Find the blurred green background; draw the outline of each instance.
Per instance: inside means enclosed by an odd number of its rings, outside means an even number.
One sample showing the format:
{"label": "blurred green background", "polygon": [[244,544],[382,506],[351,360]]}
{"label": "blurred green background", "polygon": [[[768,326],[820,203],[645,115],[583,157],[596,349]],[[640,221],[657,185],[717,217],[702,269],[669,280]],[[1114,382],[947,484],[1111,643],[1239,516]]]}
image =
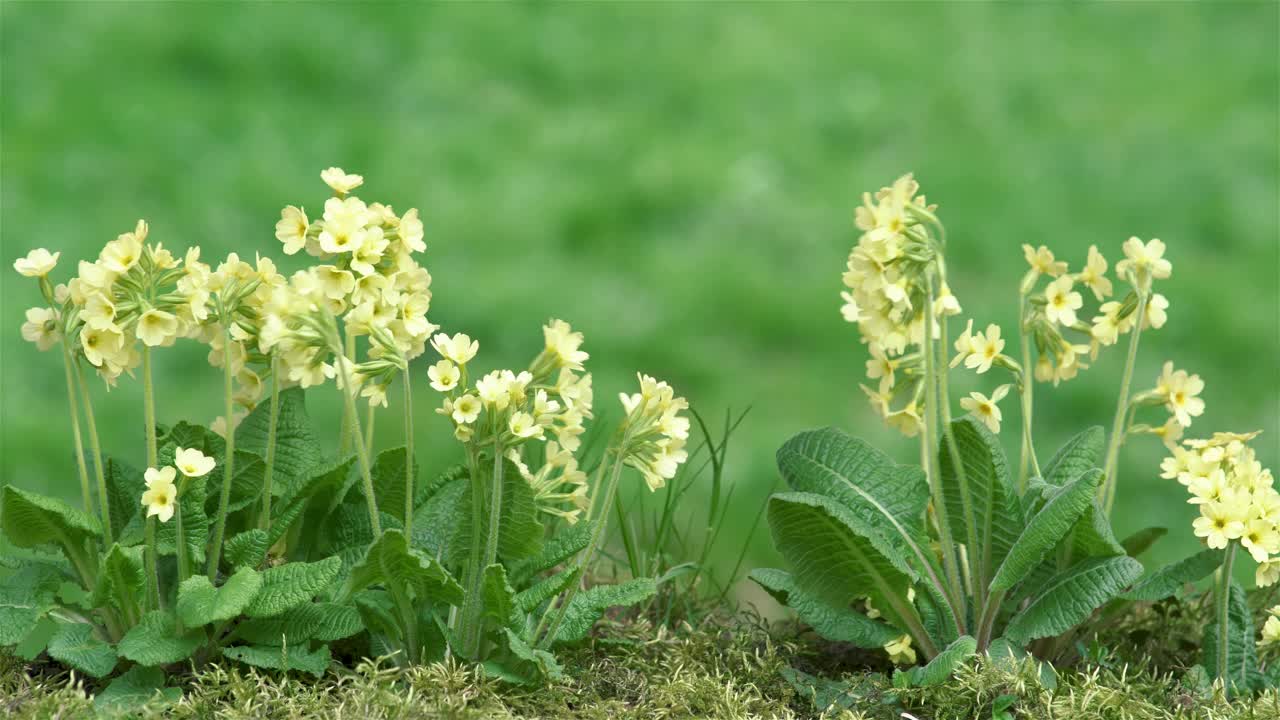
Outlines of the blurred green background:
{"label": "blurred green background", "polygon": [[[59,358],[21,341],[18,327],[37,290],[7,266],[34,245],[63,251],[61,276],[143,216],[166,247],[203,246],[205,258],[279,251],[272,227],[285,203],[317,210],[327,195],[318,170],[333,164],[367,176],[361,197],[420,209],[427,225],[435,323],[480,338],[482,366],[522,365],[540,346],[540,323],[561,316],[585,333],[601,404],[632,387],[636,369],[668,379],[708,415],[753,406],[729,454],[736,507],[720,558],[732,558],[762,500],[778,483],[771,455],[798,429],[835,423],[912,461],[917,445],[883,430],[858,390],[866,352],[839,314],[840,273],[856,235],[850,218],[861,194],[913,169],[951,231],[951,282],[968,315],[1012,329],[1022,243],[1047,244],[1077,268],[1093,242],[1114,262],[1129,235],[1164,238],[1176,271],[1160,288],[1172,303],[1166,328],[1144,335],[1136,385],[1150,387],[1166,357],[1206,378],[1208,410],[1191,431],[1266,429],[1257,446],[1265,465],[1280,465],[1280,271],[1277,4],[1232,4],[590,5],[54,4],[4,3],[3,11],[2,188],[2,475],[5,481],[73,496],[76,488]],[[1125,448],[1117,520],[1121,533],[1156,523],[1176,528],[1156,552],[1166,560],[1196,547],[1181,487],[1158,478],[1159,443],[1139,440]],[[1113,349],[1078,380],[1038,394],[1036,421],[1041,454],[1087,424],[1109,424],[1123,355]],[[219,411],[219,380],[200,348],[186,342],[159,358],[159,420],[210,421]],[[142,461],[141,388],[129,381],[97,398],[106,449]],[[427,472],[446,466],[456,449],[429,406],[424,363],[419,369],[419,445]],[[752,564],[771,561],[767,530],[750,537]],[[991,390],[996,380],[959,374],[956,391]],[[394,411],[380,421],[380,445],[399,441]],[[336,393],[323,390],[311,396],[313,411],[330,413]],[[1005,401],[1008,423],[1016,423],[1016,403]]]}

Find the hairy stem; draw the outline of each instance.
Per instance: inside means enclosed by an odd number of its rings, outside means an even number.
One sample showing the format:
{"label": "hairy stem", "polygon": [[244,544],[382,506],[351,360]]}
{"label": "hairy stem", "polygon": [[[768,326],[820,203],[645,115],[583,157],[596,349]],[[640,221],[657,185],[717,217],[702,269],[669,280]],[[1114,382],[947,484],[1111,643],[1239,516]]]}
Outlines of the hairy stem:
{"label": "hairy stem", "polygon": [[146,575],[146,599],[145,606],[147,611],[155,610],[160,608],[160,597],[158,581],[156,537],[156,523],[155,516],[146,517],[145,528],[144,570]]}
{"label": "hairy stem", "polygon": [[[234,421],[232,353],[231,349],[230,318],[226,317],[223,308],[219,308],[222,315],[223,347],[225,434],[225,453],[223,465],[223,481],[221,489],[214,534],[208,553],[207,575],[211,582],[216,580],[224,536],[234,472],[235,432]],[[180,537],[179,542],[185,542]]]}
{"label": "hairy stem", "polygon": [[[967,474],[952,427],[952,418],[949,395],[948,378],[949,369],[945,361],[945,349],[949,339],[946,316],[939,318],[941,342],[936,359],[937,377],[939,398],[938,402],[942,418],[944,436],[949,456],[957,478],[966,526],[967,547],[966,551],[969,567],[971,591],[977,607],[981,607],[985,601],[987,577],[990,571],[985,562],[985,548],[980,546]],[[962,619],[958,626],[963,630],[965,624]],[[928,288],[932,299],[932,285]]]}
{"label": "hairy stem", "polygon": [[480,529],[483,525],[483,510],[480,501],[484,491],[484,480],[480,475],[478,453],[473,444],[467,443],[469,473],[471,481],[471,529],[470,536],[471,544],[467,566],[464,569],[464,585],[467,590],[462,608],[458,617],[459,623],[458,634],[461,639],[463,656],[474,659],[478,654],[478,636],[473,632],[472,628],[479,614],[478,609],[480,602],[480,579],[482,574],[480,566],[484,549]]}
{"label": "hairy stem", "polygon": [[1229,618],[1230,595],[1234,557],[1237,546],[1237,542],[1229,542],[1220,571],[1219,581],[1216,590],[1218,632],[1216,640],[1218,645],[1217,650],[1216,677],[1228,685]]}
{"label": "hairy stem", "polygon": [[1126,433],[1125,425],[1130,397],[1130,389],[1148,300],[1147,293],[1139,291],[1137,306],[1135,310],[1134,323],[1122,379],[1112,431],[1109,441],[1104,468],[1104,477],[1103,484],[1099,491],[1104,500],[1104,513],[1110,517],[1116,494],[1119,450],[1124,441]]}
{"label": "hairy stem", "polygon": [[[62,342],[65,377],[67,387],[70,415],[78,472],[81,485],[83,508],[86,514],[90,515],[94,514],[90,482],[85,459],[79,416],[79,412],[76,386],[72,371],[73,361],[70,348]],[[110,519],[108,513],[103,519],[104,530],[108,527]],[[110,545],[110,538],[106,543]]]}
{"label": "hairy stem", "polygon": [[279,368],[277,356],[273,351],[270,358],[271,388],[268,428],[266,442],[263,494],[263,503],[260,527],[264,530],[269,529],[271,518],[273,476],[276,451],[276,440],[279,412]]}
{"label": "hairy stem", "polygon": [[405,506],[404,531],[407,538],[412,538],[415,494],[414,481],[414,424],[411,381],[411,377],[407,364],[403,373],[405,451],[406,455],[405,462],[406,466],[405,477]]}
{"label": "hairy stem", "polygon": [[372,458],[374,447],[374,431],[376,406],[370,403],[366,411],[366,421],[363,440],[367,454]]}
{"label": "hairy stem", "polygon": [[1019,334],[1022,366],[1021,381],[1019,387],[1021,401],[1022,429],[1018,490],[1020,495],[1025,492],[1028,479],[1028,468],[1038,476],[1042,473],[1034,449],[1032,430],[1034,382],[1030,346],[1030,339],[1027,335],[1025,325],[1027,301],[1027,292],[1019,294]]}
{"label": "hairy stem", "polygon": [[370,459],[361,435],[361,428],[355,401],[356,391],[352,384],[352,379],[348,360],[344,357],[339,362],[344,400],[350,422],[350,441],[355,447],[362,478],[371,527],[375,541],[382,533],[374,486],[372,481]]}

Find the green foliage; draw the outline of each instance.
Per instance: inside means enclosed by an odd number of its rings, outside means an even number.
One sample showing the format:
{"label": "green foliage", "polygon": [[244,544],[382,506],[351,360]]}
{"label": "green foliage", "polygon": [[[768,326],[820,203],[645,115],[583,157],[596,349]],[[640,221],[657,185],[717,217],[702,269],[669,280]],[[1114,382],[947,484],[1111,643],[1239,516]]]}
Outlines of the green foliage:
{"label": "green foliage", "polygon": [[977,641],[969,636],[962,636],[923,666],[895,672],[893,682],[895,687],[927,687],[939,685],[948,680],[956,670],[965,660],[974,655],[977,648]]}
{"label": "green foliage", "polygon": [[[505,562],[514,562],[537,555],[542,546],[545,529],[539,518],[531,486],[521,477],[517,468],[508,460],[504,459],[503,486],[498,542],[498,557]],[[451,564],[461,565],[467,561],[466,554],[471,542],[471,523],[464,521],[472,517],[472,498],[470,492],[463,492],[455,511],[459,520],[455,536],[450,540]],[[494,470],[491,460],[479,464],[480,477],[489,478]],[[489,517],[488,510],[490,498],[482,495],[483,517]]]}
{"label": "green foliage", "polygon": [[223,656],[255,667],[278,670],[293,670],[306,672],[318,677],[323,676],[331,661],[330,651],[328,645],[322,645],[318,650],[308,651],[301,647],[283,646],[234,646],[223,649]]}
{"label": "green foliage", "polygon": [[[303,482],[324,455],[312,428],[306,408],[304,391],[300,388],[289,388],[280,392],[276,433],[273,478],[273,494],[284,495]],[[266,457],[269,420],[269,402],[260,403],[236,428],[236,442],[237,448]]]}
{"label": "green foliage", "polygon": [[[969,415],[951,423],[969,493],[971,511],[981,558],[979,566],[983,583],[989,583],[995,568],[1001,564],[1019,538],[1023,527],[1018,498],[1009,476],[1007,459],[997,437],[981,422]],[[939,453],[942,487],[949,519],[958,543],[964,540],[963,530],[968,527],[959,475],[945,446]]]}
{"label": "green foliage", "polygon": [[165,673],[159,669],[146,667],[138,665],[128,670],[112,681],[94,697],[93,707],[101,713],[122,715],[135,713],[148,706],[163,707],[167,708],[181,697],[182,691],[178,688],[165,688]]}
{"label": "green foliage", "polygon": [[[1266,681],[1260,672],[1255,643],[1256,638],[1252,616],[1243,590],[1237,583],[1231,582],[1227,609],[1226,676],[1222,678],[1233,693],[1246,693],[1266,687]],[[1211,673],[1216,673],[1221,653],[1220,630],[1217,622],[1206,623],[1202,646],[1203,667]]]}
{"label": "green foliage", "polygon": [[262,575],[250,567],[244,567],[227,579],[221,587],[215,588],[207,577],[201,575],[189,578],[179,586],[176,609],[178,616],[187,627],[197,627],[234,619],[247,609],[265,583]]}
{"label": "green foliage", "polygon": [[203,634],[198,631],[189,631],[179,634],[175,616],[170,612],[157,610],[147,613],[120,641],[116,650],[120,656],[144,666],[160,666],[175,663],[189,658],[201,644]]}
{"label": "green foliage", "polygon": [[116,651],[110,644],[94,636],[94,630],[91,625],[82,623],[65,623],[59,625],[58,630],[48,642],[47,651],[50,657],[93,677],[100,678],[109,675],[115,668],[118,660]]}
{"label": "green foliage", "polygon": [[608,608],[633,605],[649,598],[656,590],[653,580],[648,578],[639,578],[615,585],[599,585],[577,594],[573,599],[565,616],[565,620],[556,637],[556,642],[567,643],[573,642],[583,639]]}
{"label": "green foliage", "polygon": [[259,618],[275,616],[308,602],[337,579],[341,566],[340,561],[336,556],[312,563],[291,563],[267,569],[260,574],[261,584],[260,589],[244,610],[246,617]]}
{"label": "green foliage", "polygon": [[1069,568],[1048,582],[1010,621],[1004,635],[1014,642],[1025,643],[1033,639],[1054,636],[1066,631],[1087,618],[1095,609],[1117,596],[1142,574],[1142,565],[1128,557],[1086,559]]}
{"label": "green foliage", "polygon": [[1206,577],[1223,564],[1224,551],[1209,548],[1175,563],[1170,564],[1144,577],[1122,596],[1124,600],[1153,602],[1173,596],[1190,583],[1194,583]]}
{"label": "green foliage", "polygon": [[22,490],[11,485],[6,485],[0,498],[0,525],[7,539],[16,547],[31,548],[46,544],[60,544],[65,548],[82,548],[86,542],[95,540],[101,536],[102,528],[98,519],[57,499]]}
{"label": "green foliage", "polygon": [[300,646],[307,641],[330,642],[351,637],[364,629],[358,610],[352,606],[338,603],[319,602],[302,605],[279,616],[247,620],[237,625],[234,633],[235,637],[255,645],[279,645]]}
{"label": "green foliage", "polygon": [[238,534],[230,538],[226,543],[223,554],[223,565],[231,569],[248,568],[255,568],[261,565],[265,559],[270,545],[270,538],[267,532],[256,528]]}
{"label": "green foliage", "polygon": [[1079,518],[1092,503],[1102,475],[1099,470],[1084,470],[1051,498],[1030,520],[997,571],[989,587],[994,591],[1009,589],[1026,578],[1029,573],[1044,560],[1047,554],[1060,543]]}
{"label": "green foliage", "polygon": [[826,639],[839,642],[848,642],[863,648],[879,648],[902,634],[898,630],[882,622],[869,618],[864,614],[849,607],[835,604],[806,592],[797,585],[789,573],[775,569],[755,569],[748,576],[772,595],[775,599],[795,611],[800,620]]}

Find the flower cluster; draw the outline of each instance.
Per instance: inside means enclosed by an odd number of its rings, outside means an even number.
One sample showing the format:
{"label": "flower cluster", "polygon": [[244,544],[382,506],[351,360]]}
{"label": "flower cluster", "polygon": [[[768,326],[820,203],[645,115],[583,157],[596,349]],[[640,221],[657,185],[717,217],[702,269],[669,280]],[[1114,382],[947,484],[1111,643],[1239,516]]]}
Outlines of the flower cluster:
{"label": "flower cluster", "polygon": [[1216,433],[1211,438],[1186,440],[1161,465],[1162,477],[1177,480],[1186,487],[1191,496],[1188,502],[1199,506],[1200,516],[1193,523],[1194,532],[1212,548],[1226,548],[1231,542],[1239,542],[1259,564],[1256,583],[1260,586],[1272,585],[1280,578],[1280,556],[1280,535],[1280,494],[1274,489],[1271,471],[1262,467],[1248,442],[1259,434]]}
{"label": "flower cluster", "polygon": [[217,462],[197,449],[176,448],[174,465],[161,468],[148,468],[144,474],[146,488],[140,501],[147,509],[147,517],[156,516],[160,522],[165,523],[172,518],[177,505],[179,490],[175,482],[178,471],[188,478],[202,477],[212,471]]}
{"label": "flower cluster", "polygon": [[639,470],[652,491],[664,487],[666,480],[674,477],[678,468],[687,458],[686,444],[691,422],[681,412],[689,408],[685,398],[675,396],[673,388],[666,383],[640,374],[640,393],[619,395],[627,415],[620,431],[623,435],[620,452],[623,462]]}
{"label": "flower cluster", "polygon": [[856,209],[855,224],[863,232],[848,259],[844,280],[842,315],[846,321],[858,324],[860,334],[873,358],[867,363],[868,377],[880,380],[878,390],[863,387],[875,408],[888,424],[912,436],[920,431],[919,410],[923,398],[922,357],[918,351],[908,352],[908,347],[923,345],[926,308],[939,317],[960,314],[961,306],[943,279],[929,308],[929,275],[937,265],[938,251],[926,226],[937,221],[912,175],[907,174],[873,195],[864,193],[863,205]]}

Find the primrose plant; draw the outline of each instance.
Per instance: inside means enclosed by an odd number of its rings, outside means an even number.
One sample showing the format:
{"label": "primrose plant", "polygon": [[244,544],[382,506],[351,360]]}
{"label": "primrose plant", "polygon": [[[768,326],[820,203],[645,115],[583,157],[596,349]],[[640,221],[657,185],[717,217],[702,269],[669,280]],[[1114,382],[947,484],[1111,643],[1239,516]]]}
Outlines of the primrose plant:
{"label": "primrose plant", "polygon": [[[902,673],[904,683],[946,676],[951,666],[976,651],[1020,657],[1028,650],[1048,660],[1070,653],[1074,629],[1140,578],[1142,567],[1114,537],[1108,519],[1120,443],[1131,433],[1155,433],[1171,443],[1201,410],[1199,378],[1167,368],[1158,389],[1128,397],[1140,331],[1164,325],[1168,301],[1151,290],[1151,280],[1170,276],[1161,241],[1128,240],[1115,270],[1131,289],[1121,301],[1105,301],[1114,292],[1103,255],[1091,246],[1085,266],[1074,275],[1048,248],[1023,246],[1030,268],[1018,289],[1020,359],[1005,353],[1006,340],[996,324],[975,331],[972,319],[954,339],[955,356],[947,357],[953,339],[947,321],[963,311],[948,282],[946,229],[909,174],[873,195],[867,193],[855,216],[861,235],[845,271],[842,315],[857,326],[870,352],[866,375],[878,384],[862,388],[886,425],[921,441],[919,466],[899,462],[834,428],[800,433],[778,450],[778,466],[791,491],[771,497],[767,514],[776,545],[793,570],[757,570],[751,576],[823,636],[871,648],[883,648],[895,663],[913,665],[921,653],[934,667]],[[1125,333],[1131,335],[1115,429],[1109,440],[1100,428],[1085,429],[1043,464],[1037,458],[1031,423],[1034,382],[1058,384],[1076,377],[1098,353]],[[1009,377],[989,394],[974,392],[959,401],[967,416],[952,418],[948,371],[961,365],[982,375],[995,371]],[[1021,469],[1011,469],[999,440],[1003,416],[998,403],[1013,391],[1021,400]],[[1137,407],[1168,405],[1174,420],[1157,428],[1133,423]],[[1081,284],[1101,303],[1093,323],[1084,321]]]}
{"label": "primrose plant", "polygon": [[[416,209],[398,216],[390,207],[353,196],[363,178],[332,168],[321,174],[334,193],[315,222],[300,207],[286,206],[275,229],[286,255],[304,251],[315,261],[287,278],[262,254],[251,265],[233,253],[212,269],[193,247],[180,259],[149,238],[145,222],[111,242],[64,285],[50,280],[60,255],[39,248],[14,264],[20,274],[36,280],[45,305],[28,310],[22,335],[43,350],[61,348],[81,497],[79,508],[8,484],[3,488],[0,528],[12,551],[0,560],[10,573],[0,580],[0,642],[30,660],[42,653],[94,678],[121,675],[122,692],[163,685],[162,667],[223,658],[265,668],[324,673],[337,641],[348,655],[392,655],[407,665],[454,655],[512,682],[558,676],[553,646],[582,639],[607,608],[641,602],[656,590],[644,576],[612,586],[587,585],[624,467],[637,470],[651,489],[662,486],[686,459],[687,405],[667,384],[641,375],[639,392],[621,396],[625,416],[590,478],[577,457],[594,398],[581,335],[557,319],[544,328],[544,346],[526,369],[475,373],[478,343],[463,334],[439,334],[428,320],[431,274],[416,259],[426,248]],[[208,428],[188,422],[158,426],[152,356],[181,340],[204,342],[224,388],[221,415]],[[460,444],[463,463],[421,484],[414,452],[411,362],[430,348],[442,358],[425,371]],[[90,370],[111,386],[141,369],[146,465],[104,454],[96,427]],[[305,409],[304,390],[332,381],[343,402],[334,442],[326,442]],[[398,379],[406,445],[375,452],[374,419]]]}

